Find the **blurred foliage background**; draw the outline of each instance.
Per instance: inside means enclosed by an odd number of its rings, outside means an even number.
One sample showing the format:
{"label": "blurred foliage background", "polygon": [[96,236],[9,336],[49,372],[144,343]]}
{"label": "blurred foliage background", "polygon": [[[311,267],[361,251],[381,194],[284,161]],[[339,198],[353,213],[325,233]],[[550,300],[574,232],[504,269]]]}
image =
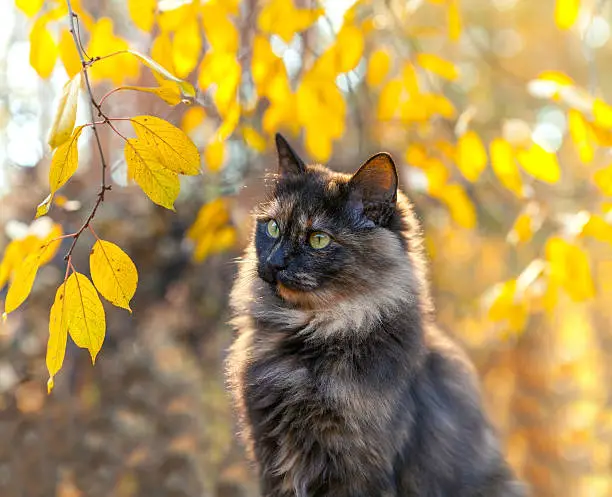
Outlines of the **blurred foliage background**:
{"label": "blurred foliage background", "polygon": [[[430,0],[209,0],[73,0],[85,51],[93,58],[130,48],[149,55],[172,73],[199,88],[195,101],[168,105],[153,74],[134,57],[124,54],[97,61],[90,70],[97,101],[115,88],[126,85],[157,88],[153,91],[115,91],[103,103],[106,114],[118,117],[151,114],[181,126],[202,152],[202,175],[182,178],[175,213],[155,205],[127,179],[122,137],[101,128],[102,147],[111,170],[112,188],[93,221],[97,234],[120,245],[136,263],[140,278],[131,314],[106,304],[107,335],[96,365],[71,342],[53,393],[47,397],[45,357],[50,307],[65,270],[67,239],[51,262],[40,269],[29,301],[0,325],[0,495],[8,497],[257,496],[253,476],[235,440],[235,427],[223,383],[222,360],[231,338],[226,304],[237,258],[249,237],[250,210],[265,191],[264,175],[275,168],[272,134],[281,130],[307,158],[344,171],[354,171],[369,154],[384,149],[395,156],[403,184],[425,225],[439,323],[467,347],[481,374],[487,408],[504,441],[512,465],[540,497],[612,497],[612,159],[612,97],[610,24],[612,3],[604,0]],[[64,83],[80,70],[63,0],[18,0],[0,5],[0,249],[17,239],[24,258],[29,240],[46,237],[55,222],[68,234],[79,229],[96,199],[101,165],[90,134],[82,133],[77,174],[61,189],[48,215],[33,222],[36,206],[47,196],[50,153],[46,140]],[[85,234],[73,253],[73,263],[85,273],[91,242]],[[3,286],[12,273],[5,254],[0,279]],[[91,122],[86,105],[80,105],[76,123]]]}

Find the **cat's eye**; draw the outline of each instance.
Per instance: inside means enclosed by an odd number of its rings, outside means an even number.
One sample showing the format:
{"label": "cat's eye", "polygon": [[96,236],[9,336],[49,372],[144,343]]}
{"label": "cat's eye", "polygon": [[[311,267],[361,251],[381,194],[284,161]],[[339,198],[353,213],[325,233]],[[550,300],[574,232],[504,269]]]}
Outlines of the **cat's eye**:
{"label": "cat's eye", "polygon": [[330,236],[322,232],[315,232],[310,235],[309,239],[309,243],[312,248],[317,249],[322,249],[329,245],[331,241]]}
{"label": "cat's eye", "polygon": [[278,238],[280,234],[280,229],[277,222],[276,221],[272,219],[267,224],[267,232],[270,237],[274,238]]}

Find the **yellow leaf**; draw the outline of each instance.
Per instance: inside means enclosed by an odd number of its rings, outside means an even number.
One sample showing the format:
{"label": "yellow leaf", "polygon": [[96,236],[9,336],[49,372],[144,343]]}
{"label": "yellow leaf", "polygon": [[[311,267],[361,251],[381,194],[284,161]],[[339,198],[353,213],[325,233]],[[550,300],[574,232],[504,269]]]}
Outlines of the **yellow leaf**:
{"label": "yellow leaf", "polygon": [[196,147],[183,131],[164,120],[153,116],[144,115],[131,118],[130,120],[141,143],[146,144],[151,148],[152,154],[157,156],[157,161],[165,168],[173,172],[186,175],[197,175],[200,171],[200,156]]}
{"label": "yellow leaf", "polygon": [[575,85],[574,80],[566,74],[562,72],[558,71],[542,71],[537,77],[538,80],[547,81],[555,83],[562,87],[565,86],[571,86]]}
{"label": "yellow leaf", "polygon": [[376,49],[369,57],[366,75],[366,83],[372,87],[377,86],[382,83],[389,71],[391,66],[391,57],[389,53],[386,49]]}
{"label": "yellow leaf", "polygon": [[176,77],[163,66],[159,63],[145,55],[133,50],[129,50],[128,53],[138,58],[148,67],[152,70],[154,76],[162,88],[170,88],[174,87],[178,89],[185,100],[190,101],[194,99],[196,95],[196,89],[188,82]]}
{"label": "yellow leaf", "polygon": [[386,84],[381,91],[378,104],[377,113],[378,119],[382,121],[393,119],[398,114],[398,105],[403,89],[403,84],[401,80],[393,79]]}
{"label": "yellow leaf", "polygon": [[515,194],[518,198],[523,198],[523,189],[522,182],[519,170],[513,155],[513,148],[507,141],[501,138],[495,138],[490,144],[490,152],[492,168],[502,185]]}
{"label": "yellow leaf", "polygon": [[200,33],[198,19],[194,17],[184,23],[181,27],[174,35],[172,46],[172,54],[173,66],[178,76],[182,78],[188,76],[197,65],[202,47],[202,39]]}
{"label": "yellow leaf", "polygon": [[174,75],[174,70],[172,52],[172,42],[170,36],[167,32],[162,31],[154,40],[151,47],[151,59],[155,64],[159,65],[169,73]]}
{"label": "yellow leaf", "polygon": [[591,128],[580,112],[573,109],[568,110],[568,125],[570,135],[579,154],[580,160],[585,163],[588,163],[592,161],[594,152],[593,149],[593,143],[595,139],[594,134]]}
{"label": "yellow leaf", "polygon": [[131,311],[129,304],[136,290],[138,281],[138,275],[136,267],[128,255],[118,246],[108,241],[98,240],[94,245],[90,253],[90,269],[91,277],[96,288],[105,299],[117,306]]}
{"label": "yellow leaf", "polygon": [[92,57],[103,57],[115,53],[120,52],[120,54],[97,61],[90,67],[89,73],[93,81],[98,81],[109,79],[117,87],[127,80],[133,80],[139,75],[140,69],[138,62],[128,55],[128,43],[120,37],[116,36],[113,32],[113,20],[107,17],[99,18],[91,29],[90,38],[87,49],[87,53]]}
{"label": "yellow leaf", "polygon": [[46,363],[49,374],[49,379],[47,385],[49,394],[54,386],[54,376],[58,373],[62,366],[65,355],[68,329],[68,324],[66,310],[66,285],[62,282],[56,293],[54,302],[51,308],[49,320],[49,336],[47,346],[46,359]]}
{"label": "yellow leaf", "polygon": [[38,13],[41,9],[44,3],[44,0],[15,0],[16,7],[23,11],[28,17],[32,17]]}
{"label": "yellow leaf", "polygon": [[29,295],[35,279],[40,263],[42,252],[39,248],[39,250],[27,256],[25,259],[15,270],[14,276],[8,290],[5,303],[5,315],[17,309],[26,299]]}
{"label": "yellow leaf", "polygon": [[56,149],[52,157],[49,175],[49,181],[51,194],[55,193],[62,186],[66,183],[75,172],[78,166],[78,139],[84,126],[79,126],[73,130],[71,138]]}
{"label": "yellow leaf", "polygon": [[520,150],[517,154],[517,158],[525,172],[537,179],[550,183],[556,183],[560,178],[560,170],[556,155],[555,153],[548,152],[534,142],[528,150]]}
{"label": "yellow leaf", "polygon": [[462,187],[457,184],[448,184],[438,191],[431,192],[434,196],[446,204],[454,221],[459,225],[465,228],[473,228],[476,223],[476,212],[474,206]]}
{"label": "yellow leaf", "polygon": [[[178,30],[182,24],[184,22],[191,17],[196,15],[195,8],[195,3],[190,0],[179,0],[174,2],[176,5],[172,5],[168,8],[160,3],[159,8],[160,11],[157,20],[160,30],[164,33]],[[164,4],[168,3],[166,0]]]}
{"label": "yellow leaf", "polygon": [[48,142],[51,148],[53,149],[58,147],[70,139],[76,119],[78,97],[82,79],[80,71],[64,85],[58,108],[55,115],[53,123],[48,136]]}
{"label": "yellow leaf", "polygon": [[364,44],[363,34],[357,27],[345,24],[337,35],[334,49],[336,61],[335,67],[336,71],[343,73],[353,70],[357,65],[363,54]]}
{"label": "yellow leaf", "polygon": [[230,226],[225,226],[217,231],[206,231],[198,241],[194,250],[193,259],[197,262],[203,262],[209,255],[222,252],[231,248],[235,245],[236,237],[236,231],[234,227]]}
{"label": "yellow leaf", "polygon": [[608,223],[601,215],[591,214],[587,223],[583,226],[582,235],[589,236],[603,242],[606,242],[612,244],[612,224]]}
{"label": "yellow leaf", "polygon": [[520,214],[516,219],[512,228],[507,237],[508,241],[513,244],[516,245],[528,242],[533,236],[532,218],[529,213],[526,211]]}
{"label": "yellow leaf", "polygon": [[410,96],[414,97],[420,94],[420,92],[416,70],[414,66],[411,62],[406,62],[402,68],[402,80],[406,89]]}
{"label": "yellow leaf", "polygon": [[50,230],[42,240],[42,243],[37,243],[36,248],[41,250],[40,257],[39,266],[42,266],[51,261],[57,252],[61,244],[61,239],[57,239],[63,235],[63,230],[61,225],[57,223],[53,223]]}
{"label": "yellow leaf", "polygon": [[459,75],[458,71],[454,64],[434,54],[419,53],[416,58],[418,64],[425,69],[445,79],[453,81],[457,79]]}
{"label": "yellow leaf", "polygon": [[186,110],[182,117],[181,122],[181,128],[188,136],[203,122],[206,117],[206,112],[202,107],[198,106],[194,106]]}
{"label": "yellow leaf", "polygon": [[316,129],[316,127],[305,128],[305,147],[309,154],[316,160],[322,162],[329,160],[332,152],[332,146],[333,140],[329,135],[324,133],[320,130]]}
{"label": "yellow leaf", "polygon": [[170,84],[166,84],[169,82],[163,81],[160,83],[164,86],[156,87],[126,86],[119,87],[116,89],[131,90],[154,94],[172,106],[179,104],[183,100],[180,91],[176,85]]}
{"label": "yellow leaf", "polygon": [[600,98],[595,98],[593,102],[593,107],[592,111],[595,124],[605,129],[609,129],[612,128],[612,107]]}
{"label": "yellow leaf", "polygon": [[137,27],[146,32],[150,32],[153,26],[157,4],[157,0],[128,0],[128,12],[132,20]]}
{"label": "yellow leaf", "polygon": [[612,196],[612,164],[606,167],[595,172],[594,177],[594,182],[604,194],[608,196]]}
{"label": "yellow leaf", "polygon": [[156,154],[152,144],[144,142],[139,139],[127,139],[125,146],[125,155],[128,171],[128,176],[136,182],[153,202],[174,211],[174,202],[178,196],[180,189],[180,183],[178,178],[178,174],[166,168],[159,158],[158,154]]}
{"label": "yellow leaf", "polygon": [[450,176],[449,171],[441,160],[436,158],[429,158],[426,162],[423,168],[428,182],[428,190],[433,196],[438,192],[442,192]]}
{"label": "yellow leaf", "polygon": [[472,182],[477,180],[486,167],[487,161],[487,156],[485,148],[478,134],[474,130],[470,130],[459,137],[457,145],[457,165],[465,178]]}
{"label": "yellow leaf", "polygon": [[570,243],[559,237],[552,237],[547,240],[545,250],[546,256],[549,266],[549,278],[553,284],[563,287],[574,301],[583,301],[592,298],[595,292],[591,274],[590,264],[586,252],[577,245]]}
{"label": "yellow leaf", "polygon": [[226,10],[220,2],[209,2],[201,6],[201,17],[204,31],[207,39],[214,51],[234,53],[238,51],[239,43],[239,35],[235,25],[230,20]]}
{"label": "yellow leaf", "polygon": [[462,27],[461,16],[459,5],[459,0],[450,0],[448,6],[447,16],[448,28],[448,36],[451,41],[456,42],[460,39]]}
{"label": "yellow leaf", "polygon": [[428,159],[426,147],[422,144],[412,144],[408,146],[405,155],[405,159],[408,165],[416,167],[424,168],[427,164]]}
{"label": "yellow leaf", "polygon": [[294,0],[269,0],[262,9],[258,17],[258,27],[263,33],[276,34],[282,38],[286,43],[290,42],[296,32],[303,31],[316,21],[325,11],[321,8],[313,9],[297,9],[294,4]]}
{"label": "yellow leaf", "polygon": [[48,78],[51,74],[55,65],[58,55],[58,46],[51,34],[46,26],[47,18],[41,15],[35,22],[30,33],[30,64],[42,78]]}
{"label": "yellow leaf", "polygon": [[21,240],[17,239],[10,242],[5,249],[3,257],[0,263],[0,289],[2,289],[8,281],[15,269],[23,260],[26,255],[23,252]]}
{"label": "yellow leaf", "polygon": [[200,64],[198,76],[198,83],[201,88],[208,89],[212,84],[217,85],[213,95],[213,99],[221,115],[225,117],[229,112],[236,101],[236,94],[241,75],[241,67],[239,62],[234,54],[227,52],[218,52],[213,50],[206,53]]}
{"label": "yellow leaf", "polygon": [[81,71],[82,67],[78,52],[75,45],[74,40],[71,34],[67,29],[62,29],[58,47],[60,60],[61,60],[69,77],[72,78]]}
{"label": "yellow leaf", "polygon": [[488,312],[489,319],[493,321],[506,321],[509,328],[513,331],[517,332],[523,330],[528,317],[528,310],[525,302],[521,300],[517,294],[517,281],[513,279],[499,284],[494,288],[494,297]]}
{"label": "yellow leaf", "polygon": [[93,285],[85,275],[74,271],[65,282],[65,307],[66,319],[69,333],[75,344],[79,347],[89,349],[93,364],[104,340],[106,328],[105,312],[99,297]]}
{"label": "yellow leaf", "polygon": [[556,0],[555,17],[555,22],[560,29],[568,29],[573,26],[577,19],[580,7],[580,0]]}
{"label": "yellow leaf", "polygon": [[50,209],[52,202],[53,202],[54,194],[50,194],[39,204],[38,204],[35,216],[35,220],[36,219],[47,214]]}
{"label": "yellow leaf", "polygon": [[188,230],[186,236],[195,242],[203,236],[207,231],[215,231],[222,226],[228,223],[230,218],[228,209],[226,203],[223,198],[218,198],[203,205],[198,212],[196,219],[192,225]]}
{"label": "yellow leaf", "polygon": [[242,130],[242,131],[245,142],[249,147],[258,152],[262,152],[266,150],[267,146],[266,141],[262,135],[252,127],[246,126]]}
{"label": "yellow leaf", "polygon": [[222,166],[224,162],[225,154],[225,142],[220,140],[214,140],[207,146],[204,152],[204,160],[209,170],[215,172],[219,170]]}

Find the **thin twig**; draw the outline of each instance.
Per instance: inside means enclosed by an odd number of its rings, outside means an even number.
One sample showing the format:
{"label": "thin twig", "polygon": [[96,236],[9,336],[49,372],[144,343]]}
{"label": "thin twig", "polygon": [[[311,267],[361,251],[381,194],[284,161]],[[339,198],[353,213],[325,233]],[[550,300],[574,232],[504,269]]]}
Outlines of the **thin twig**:
{"label": "thin twig", "polygon": [[90,61],[86,61],[84,52],[80,38],[75,27],[75,18],[78,26],[78,18],[72,8],[70,0],[66,0],[68,10],[70,29],[76,47],[78,52],[82,67],[82,71],[89,95],[90,105],[90,111],[92,119],[92,127],[96,141],[102,167],[101,187],[94,205],[90,214],[82,226],[74,235],[73,241],[64,259],[70,261],[71,255],[82,232],[88,227],[95,215],[99,206],[104,200],[106,191],[112,188],[106,185],[106,173],[107,165],[97,127],[99,123],[94,119],[94,109],[98,110],[98,116],[103,117],[105,123],[109,120],[102,112],[100,106],[95,100],[88,73],[88,67],[94,59],[87,57]]}

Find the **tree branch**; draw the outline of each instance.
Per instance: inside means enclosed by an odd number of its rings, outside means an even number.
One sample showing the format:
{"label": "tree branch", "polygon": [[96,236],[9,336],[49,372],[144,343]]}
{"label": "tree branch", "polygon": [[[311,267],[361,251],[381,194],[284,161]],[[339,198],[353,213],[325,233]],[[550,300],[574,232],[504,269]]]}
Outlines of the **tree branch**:
{"label": "tree branch", "polygon": [[[106,185],[106,175],[107,165],[100,138],[99,131],[97,126],[108,122],[108,118],[103,113],[100,106],[95,99],[88,73],[88,68],[95,59],[91,59],[84,51],[80,38],[80,34],[75,27],[75,20],[78,27],[78,16],[74,12],[70,0],[66,0],[68,10],[70,29],[81,62],[83,74],[89,96],[89,100],[90,112],[92,120],[91,126],[92,126],[100,158],[102,169],[101,187],[97,195],[97,199],[89,215],[84,223],[74,235],[72,243],[64,259],[69,260],[80,236],[85,229],[89,226],[95,215],[99,206],[104,201],[105,193],[112,188]],[[95,120],[94,116],[95,114],[94,109],[96,109],[98,116],[104,118],[101,123]]]}

